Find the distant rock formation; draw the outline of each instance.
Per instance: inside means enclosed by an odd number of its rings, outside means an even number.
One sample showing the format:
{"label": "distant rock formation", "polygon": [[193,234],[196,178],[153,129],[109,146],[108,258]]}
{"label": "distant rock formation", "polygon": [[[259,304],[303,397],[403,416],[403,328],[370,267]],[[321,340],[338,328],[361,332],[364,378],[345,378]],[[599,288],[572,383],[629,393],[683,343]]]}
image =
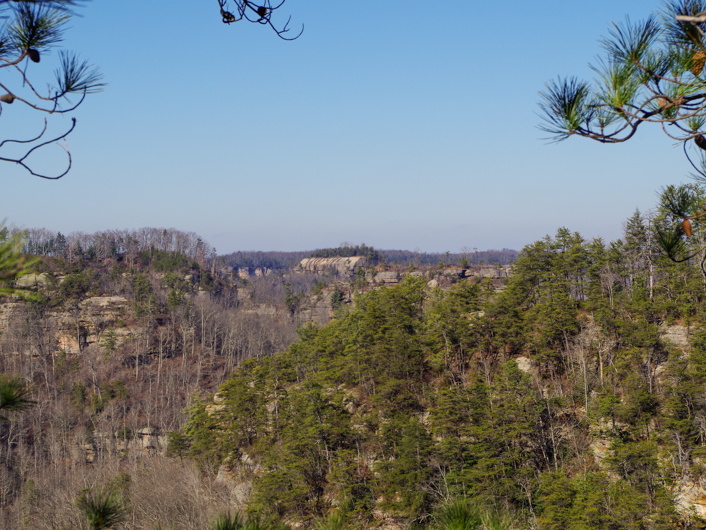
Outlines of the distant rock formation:
{"label": "distant rock formation", "polygon": [[312,258],[304,258],[300,263],[296,270],[303,272],[310,272],[323,274],[328,272],[335,271],[342,275],[346,275],[351,273],[358,268],[367,266],[368,262],[367,258],[360,256],[353,256],[349,257]]}
{"label": "distant rock formation", "polygon": [[238,277],[242,279],[248,279],[254,277],[263,277],[268,275],[272,273],[272,270],[266,267],[243,267],[237,268],[237,266],[234,270]]}

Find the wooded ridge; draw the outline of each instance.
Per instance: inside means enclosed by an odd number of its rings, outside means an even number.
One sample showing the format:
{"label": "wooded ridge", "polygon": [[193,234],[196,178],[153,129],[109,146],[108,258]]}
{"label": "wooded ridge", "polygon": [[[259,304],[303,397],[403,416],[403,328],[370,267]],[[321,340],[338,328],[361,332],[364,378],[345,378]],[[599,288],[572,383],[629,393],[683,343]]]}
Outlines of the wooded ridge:
{"label": "wooded ridge", "polygon": [[108,492],[125,511],[120,528],[210,528],[227,513],[273,525],[310,528],[456,528],[460,519],[469,528],[699,528],[704,524],[703,451],[706,431],[706,336],[702,325],[705,278],[697,262],[675,263],[659,252],[644,217],[637,213],[627,221],[623,239],[609,244],[563,229],[522,249],[509,278],[488,279],[450,262],[424,267],[384,264],[314,273],[286,269],[246,278],[201,252],[186,254],[171,247],[136,248],[132,254],[83,250],[82,254],[43,256],[34,276],[21,279],[36,295],[27,301],[6,297],[0,307],[0,372],[20,375],[30,383],[35,405],[0,423],[0,528],[81,528],[87,523],[82,511],[90,492]]}

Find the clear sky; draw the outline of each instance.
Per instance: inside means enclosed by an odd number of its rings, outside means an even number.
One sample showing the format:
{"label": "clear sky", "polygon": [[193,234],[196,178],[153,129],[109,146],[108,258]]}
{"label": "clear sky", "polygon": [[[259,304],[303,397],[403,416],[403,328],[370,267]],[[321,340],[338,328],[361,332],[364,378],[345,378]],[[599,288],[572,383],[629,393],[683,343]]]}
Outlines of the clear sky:
{"label": "clear sky", "polygon": [[[296,31],[302,22],[306,28],[299,40],[285,43],[265,27],[247,23],[221,24],[217,0],[93,0],[72,21],[64,44],[100,67],[109,86],[89,99],[74,113],[79,125],[68,141],[75,162],[70,174],[55,183],[35,178],[8,164],[0,165],[0,219],[20,227],[41,227],[63,232],[167,226],[200,234],[222,253],[238,250],[302,250],[362,242],[380,248],[457,252],[464,248],[520,248],[564,226],[589,238],[618,239],[624,220],[638,208],[644,212],[655,206],[657,190],[663,185],[688,181],[689,168],[680,148],[658,132],[643,131],[629,143],[609,146],[576,137],[556,145],[543,140],[537,103],[546,82],[560,75],[596,76],[586,65],[600,55],[599,41],[614,20],[642,19],[660,5],[645,0],[560,0],[489,2],[454,0],[445,2],[332,0],[289,0],[281,10]],[[5,138],[23,127],[41,127],[41,118],[6,105],[0,120],[0,137]]]}

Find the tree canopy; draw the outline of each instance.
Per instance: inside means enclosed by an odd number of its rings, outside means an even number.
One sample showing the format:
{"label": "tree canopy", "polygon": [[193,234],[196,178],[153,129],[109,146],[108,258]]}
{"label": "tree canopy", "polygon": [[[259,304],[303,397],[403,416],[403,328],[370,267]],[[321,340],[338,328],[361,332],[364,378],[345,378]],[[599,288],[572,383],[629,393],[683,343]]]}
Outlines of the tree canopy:
{"label": "tree canopy", "polygon": [[[404,528],[481,528],[496,507],[513,520],[485,528],[666,528],[704,524],[693,515],[680,512],[675,500],[682,475],[697,481],[705,472],[698,455],[703,454],[704,368],[704,332],[690,324],[703,321],[704,280],[694,267],[680,267],[660,254],[640,212],[627,220],[624,238],[608,245],[563,228],[523,249],[502,292],[481,281],[462,279],[447,289],[433,288],[423,278],[408,276],[402,283],[359,294],[329,325],[299,329],[300,340],[281,353],[241,363],[221,388],[215,401],[193,400],[185,427],[174,436],[173,456],[193,458],[206,473],[218,471],[253,481],[247,510],[312,527],[327,516],[340,516],[353,528],[370,528],[392,520]],[[693,349],[681,350],[664,331],[673,326],[693,334]]]}
{"label": "tree canopy", "polygon": [[[541,127],[556,142],[574,136],[584,137],[604,143],[618,143],[630,140],[646,124],[657,126],[671,139],[681,143],[686,157],[696,172],[696,179],[706,180],[706,73],[706,0],[667,0],[661,11],[640,22],[614,23],[608,34],[601,42],[604,54],[592,68],[599,76],[593,83],[573,77],[561,78],[551,81],[540,95],[543,120]],[[703,251],[703,236],[698,234],[705,217],[704,198],[695,192],[696,188],[685,186],[671,186],[663,189],[658,217],[655,227],[659,244],[674,261],[685,261],[699,256],[702,269],[706,256]]]}

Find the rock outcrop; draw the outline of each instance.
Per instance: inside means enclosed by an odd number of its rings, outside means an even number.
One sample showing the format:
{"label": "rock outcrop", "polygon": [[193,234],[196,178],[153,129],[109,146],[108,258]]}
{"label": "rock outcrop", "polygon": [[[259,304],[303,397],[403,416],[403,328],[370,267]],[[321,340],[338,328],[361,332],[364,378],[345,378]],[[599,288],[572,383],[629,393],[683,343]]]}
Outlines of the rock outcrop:
{"label": "rock outcrop", "polygon": [[49,309],[38,322],[32,322],[32,316],[27,314],[27,304],[20,302],[11,302],[0,304],[0,336],[7,335],[10,331],[20,329],[28,325],[35,326],[41,325],[45,332],[52,332],[56,339],[55,350],[73,354],[80,353],[87,345],[99,343],[105,330],[116,328],[114,332],[117,341],[130,332],[120,323],[129,313],[130,302],[125,298],[120,296],[98,296],[84,299],[73,309]]}
{"label": "rock outcrop", "polygon": [[304,272],[325,273],[334,271],[342,275],[346,275],[353,272],[358,268],[368,266],[368,260],[362,256],[352,256],[350,257],[314,258],[306,258],[301,261],[297,269]]}

